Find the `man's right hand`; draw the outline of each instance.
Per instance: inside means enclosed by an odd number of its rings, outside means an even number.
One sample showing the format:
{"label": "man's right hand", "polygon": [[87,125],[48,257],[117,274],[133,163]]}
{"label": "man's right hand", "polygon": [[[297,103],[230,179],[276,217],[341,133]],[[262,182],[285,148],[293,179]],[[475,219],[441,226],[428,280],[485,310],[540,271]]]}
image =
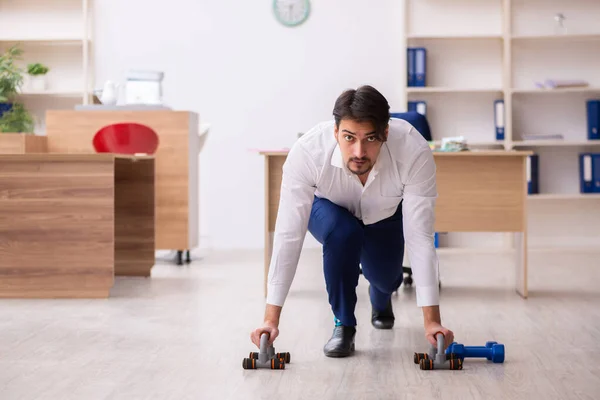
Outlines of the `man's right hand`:
{"label": "man's right hand", "polygon": [[279,334],[279,330],[276,324],[268,322],[265,322],[263,326],[253,331],[250,336],[253,343],[260,349],[260,338],[263,333],[268,333],[269,337],[269,345],[272,345],[275,340]]}

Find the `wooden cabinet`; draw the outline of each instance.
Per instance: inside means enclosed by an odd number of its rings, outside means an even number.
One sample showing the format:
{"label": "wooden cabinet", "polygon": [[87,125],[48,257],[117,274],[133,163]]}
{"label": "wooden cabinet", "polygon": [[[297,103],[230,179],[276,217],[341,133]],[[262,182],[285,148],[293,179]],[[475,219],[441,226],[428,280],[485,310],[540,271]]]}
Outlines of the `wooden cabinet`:
{"label": "wooden cabinet", "polygon": [[154,263],[154,159],[150,157],[130,157],[107,154],[0,154],[0,219],[2,223],[0,246],[0,298],[108,298],[116,275],[149,277]]}
{"label": "wooden cabinet", "polygon": [[170,249],[181,250],[192,249],[199,245],[199,193],[198,160],[200,148],[199,119],[196,113],[185,111],[157,110],[99,110],[49,110],[46,115],[46,122],[48,141],[48,152],[53,153],[95,153],[92,142],[95,133],[101,128],[107,125],[124,122],[133,122],[143,124],[153,129],[159,135],[159,147],[155,155],[156,191],[156,249]]}

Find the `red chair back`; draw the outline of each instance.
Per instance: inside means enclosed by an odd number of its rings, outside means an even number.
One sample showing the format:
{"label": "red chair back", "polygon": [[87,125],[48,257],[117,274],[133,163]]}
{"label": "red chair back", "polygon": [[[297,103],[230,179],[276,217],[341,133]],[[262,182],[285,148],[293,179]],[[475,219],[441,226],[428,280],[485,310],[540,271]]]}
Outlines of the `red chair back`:
{"label": "red chair back", "polygon": [[158,147],[159,142],[157,133],[147,126],[136,123],[118,123],[105,126],[95,133],[93,140],[93,145],[97,153],[135,154],[139,153],[150,154],[154,154]]}

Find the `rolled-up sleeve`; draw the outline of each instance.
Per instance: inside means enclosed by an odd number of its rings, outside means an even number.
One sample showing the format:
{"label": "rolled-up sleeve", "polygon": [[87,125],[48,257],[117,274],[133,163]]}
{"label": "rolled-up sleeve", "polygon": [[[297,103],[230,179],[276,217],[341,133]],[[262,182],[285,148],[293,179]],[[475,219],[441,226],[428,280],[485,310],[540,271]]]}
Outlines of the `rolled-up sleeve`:
{"label": "rolled-up sleeve", "polygon": [[410,164],[404,188],[403,204],[402,206],[405,242],[416,288],[416,300],[419,307],[426,306],[439,305],[439,262],[434,243],[435,203],[437,198],[436,169],[435,161],[431,150],[427,148],[422,148]]}
{"label": "rolled-up sleeve", "polygon": [[314,197],[318,175],[318,171],[313,161],[301,143],[297,142],[291,149],[283,166],[283,172],[279,206],[273,240],[273,249],[269,269],[267,291],[267,303],[272,305],[283,306],[296,272],[297,266],[308,226],[309,219]]}

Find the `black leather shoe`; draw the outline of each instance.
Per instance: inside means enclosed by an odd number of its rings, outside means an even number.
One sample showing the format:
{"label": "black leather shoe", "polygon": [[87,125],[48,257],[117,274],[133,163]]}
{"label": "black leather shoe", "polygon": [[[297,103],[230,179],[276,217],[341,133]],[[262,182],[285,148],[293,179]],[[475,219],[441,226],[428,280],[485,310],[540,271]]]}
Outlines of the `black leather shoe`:
{"label": "black leather shoe", "polygon": [[389,300],[387,308],[383,311],[377,311],[374,309],[372,309],[372,319],[371,321],[373,326],[378,329],[392,329],[394,325],[395,317],[393,311],[391,299]]}
{"label": "black leather shoe", "polygon": [[324,347],[324,352],[327,357],[346,357],[352,354],[355,349],[355,345],[354,341],[356,332],[356,328],[352,326],[335,326],[332,336]]}

